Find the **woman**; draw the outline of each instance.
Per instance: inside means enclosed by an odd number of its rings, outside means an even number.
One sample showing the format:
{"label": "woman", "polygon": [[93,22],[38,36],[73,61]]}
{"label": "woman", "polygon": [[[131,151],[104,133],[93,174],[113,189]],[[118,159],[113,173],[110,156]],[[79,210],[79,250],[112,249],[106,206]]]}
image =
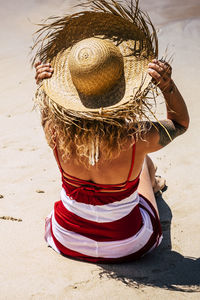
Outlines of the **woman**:
{"label": "woman", "polygon": [[[170,65],[162,60],[157,59],[157,48],[151,45],[156,41],[154,27],[150,22],[154,35],[154,41],[144,26],[145,17],[136,5],[135,10],[131,9],[132,21],[120,14],[122,6],[117,3],[117,17],[109,5],[109,14],[99,8],[99,2],[105,10],[105,1],[93,1],[99,10],[91,13],[86,12],[73,19],[73,15],[66,20],[62,30],[55,35],[56,39],[39,52],[41,58],[53,62],[46,64],[36,63],[36,82],[43,85],[36,97],[40,103],[42,122],[48,143],[52,148],[62,175],[62,185],[61,200],[56,203],[53,211],[46,221],[45,240],[56,251],[67,256],[93,262],[113,262],[137,258],[144,255],[160,244],[162,236],[157,206],[154,194],[164,184],[155,179],[155,167],[147,154],[161,149],[172,140],[187,130],[189,122],[188,112],[184,101],[171,77],[172,70]],[[144,106],[148,107],[146,100],[149,91],[152,87],[148,80],[148,76],[144,79],[144,71],[152,77],[154,83],[162,92],[166,103],[167,115],[166,120],[155,122],[141,119],[145,116]],[[77,27],[84,28],[86,35],[75,39],[67,36],[71,27],[76,31]],[[63,31],[69,45],[62,48],[58,42],[62,38]],[[122,51],[133,51],[129,55]],[[106,31],[106,40],[102,36]],[[121,41],[115,44],[117,37]],[[135,37],[130,41],[130,34]],[[56,27],[59,22],[51,25]],[[74,42],[70,45],[70,38]],[[138,81],[143,82],[138,86]],[[122,33],[119,29],[123,27]],[[135,85],[137,89],[133,92]]]}

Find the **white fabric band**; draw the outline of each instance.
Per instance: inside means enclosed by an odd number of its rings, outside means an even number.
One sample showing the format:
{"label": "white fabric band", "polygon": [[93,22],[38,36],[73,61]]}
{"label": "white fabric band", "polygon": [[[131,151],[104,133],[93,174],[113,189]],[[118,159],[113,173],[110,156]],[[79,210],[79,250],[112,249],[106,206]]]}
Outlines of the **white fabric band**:
{"label": "white fabric band", "polygon": [[117,201],[112,203],[101,205],[94,205],[82,203],[76,201],[67,196],[65,191],[63,188],[61,191],[61,200],[65,208],[69,211],[84,219],[100,223],[111,222],[118,220],[124,217],[130,213],[139,202],[139,196],[137,191],[132,194],[128,197],[120,201]]}
{"label": "white fabric band", "polygon": [[54,214],[52,214],[52,230],[55,237],[63,246],[74,251],[81,253],[85,255],[94,257],[113,258],[118,258],[129,255],[138,251],[146,245],[152,234],[153,230],[150,217],[146,211],[140,208],[143,220],[143,224],[142,228],[138,232],[138,233],[131,237],[123,240],[112,241],[106,242],[98,242],[86,237],[71,231],[69,231],[60,226],[55,219]]}

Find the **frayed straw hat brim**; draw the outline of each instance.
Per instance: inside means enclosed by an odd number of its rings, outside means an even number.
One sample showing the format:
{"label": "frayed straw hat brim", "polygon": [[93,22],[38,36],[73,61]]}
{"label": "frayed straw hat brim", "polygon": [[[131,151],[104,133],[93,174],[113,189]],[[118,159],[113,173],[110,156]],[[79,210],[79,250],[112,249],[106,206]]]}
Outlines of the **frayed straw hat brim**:
{"label": "frayed straw hat brim", "polygon": [[[70,48],[58,54],[51,62],[52,67],[54,68],[54,72],[51,78],[44,80],[43,85],[44,90],[51,99],[58,104],[68,109],[79,111],[97,111],[100,107],[104,107],[105,110],[107,106],[113,109],[127,102],[131,101],[140,88],[142,82],[142,92],[147,87],[151,79],[147,72],[150,56],[147,58],[138,58],[131,55],[135,42],[133,41],[124,41],[118,46],[124,58],[124,76],[112,89],[100,96],[93,97],[93,99],[97,108],[93,108],[85,106],[84,100],[78,92],[72,81],[71,75],[68,66],[68,59],[70,51]],[[110,103],[118,102],[113,105],[106,105]]]}
{"label": "frayed straw hat brim", "polygon": [[115,1],[94,0],[86,3],[93,11],[85,11],[69,16],[55,20],[51,24],[42,26],[40,33],[47,32],[46,37],[40,41],[36,41],[36,45],[42,41],[41,47],[36,54],[35,59],[38,57],[45,62],[51,62],[54,72],[52,77],[43,81],[42,89],[50,99],[56,104],[68,110],[72,111],[88,113],[90,118],[94,112],[95,117],[100,109],[100,105],[96,108],[88,108],[83,102],[72,81],[68,66],[68,59],[72,46],[81,40],[93,37],[104,39],[113,43],[118,47],[123,56],[124,64],[124,86],[121,81],[110,91],[106,94],[97,97],[97,101],[101,102],[101,96],[105,99],[112,98],[114,103],[108,106],[104,105],[103,108],[104,116],[109,115],[115,112],[124,116],[131,107],[134,111],[134,102],[141,103],[150,88],[150,77],[147,73],[148,63],[158,55],[157,35],[154,28],[148,16],[141,12],[138,8],[138,0],[134,7],[131,0],[131,6],[126,8]]}

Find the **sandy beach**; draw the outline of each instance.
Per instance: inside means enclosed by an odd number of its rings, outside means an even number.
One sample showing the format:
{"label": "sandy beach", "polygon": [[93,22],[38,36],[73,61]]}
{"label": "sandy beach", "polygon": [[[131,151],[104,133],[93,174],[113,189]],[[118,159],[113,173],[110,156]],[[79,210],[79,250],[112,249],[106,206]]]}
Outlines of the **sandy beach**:
{"label": "sandy beach", "polygon": [[[186,134],[180,137],[161,151],[151,154],[158,167],[158,173],[167,179],[167,190],[157,198],[164,238],[160,247],[147,256],[135,262],[110,265],[101,265],[85,263],[62,257],[47,246],[44,240],[44,220],[53,208],[53,203],[58,200],[61,186],[59,172],[51,151],[46,143],[40,123],[39,114],[33,110],[33,98],[36,87],[34,80],[34,72],[31,68],[30,59],[30,48],[33,43],[33,33],[38,28],[35,24],[50,16],[71,12],[71,5],[79,1],[47,0],[30,0],[6,1],[0,0],[1,45],[0,50],[0,97],[1,101],[0,118],[0,225],[0,299],[27,299],[89,300],[110,299],[114,300],[151,299],[199,299],[200,285],[200,246],[199,233],[200,229],[199,214],[200,209],[199,192],[200,164],[199,156],[200,150],[199,128],[200,122],[199,82],[200,76],[200,0],[158,0],[152,1],[140,0],[140,6],[148,12],[159,31],[159,57],[163,56],[167,47],[169,55],[173,54],[173,77],[183,95],[188,107],[191,120],[190,127]],[[164,106],[161,100],[157,111],[162,115]]]}

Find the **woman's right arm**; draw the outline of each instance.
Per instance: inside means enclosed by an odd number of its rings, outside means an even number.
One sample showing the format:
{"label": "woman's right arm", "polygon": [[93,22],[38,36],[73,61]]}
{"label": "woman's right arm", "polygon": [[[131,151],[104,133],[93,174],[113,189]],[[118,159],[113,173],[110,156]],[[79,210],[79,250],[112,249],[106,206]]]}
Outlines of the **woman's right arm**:
{"label": "woman's right arm", "polygon": [[184,100],[178,89],[175,84],[171,78],[171,69],[170,65],[164,62],[156,60],[153,60],[149,65],[149,73],[158,86],[161,90],[163,94],[165,100],[167,113],[167,118],[158,122],[154,122],[150,130],[146,136],[146,141],[144,147],[147,153],[153,152],[158,150],[170,143],[174,139],[178,136],[184,133],[187,129],[189,125],[189,117],[187,108]]}

